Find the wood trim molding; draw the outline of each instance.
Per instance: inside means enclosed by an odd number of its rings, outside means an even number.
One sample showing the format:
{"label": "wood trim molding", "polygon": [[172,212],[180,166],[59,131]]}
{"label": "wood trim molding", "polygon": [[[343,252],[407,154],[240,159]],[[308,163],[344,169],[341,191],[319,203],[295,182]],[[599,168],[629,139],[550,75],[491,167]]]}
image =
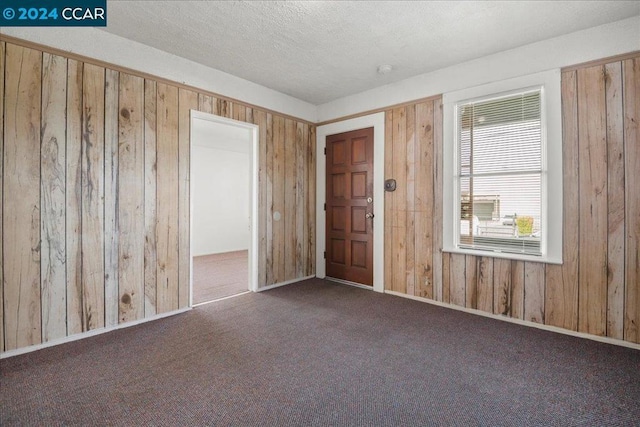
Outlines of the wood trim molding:
{"label": "wood trim molding", "polygon": [[599,65],[604,65],[613,62],[621,61],[633,58],[640,57],[640,51],[634,51],[627,53],[608,57],[577,64],[561,68],[561,72],[567,72]]}
{"label": "wood trim molding", "polygon": [[178,82],[151,74],[82,55],[56,48],[51,47],[37,43],[6,35],[0,33],[0,40],[9,43],[63,57],[98,66],[150,80],[188,90],[195,91],[201,94],[210,96],[247,107],[259,110],[280,116],[286,119],[290,119],[311,125],[316,126],[317,124],[301,118],[292,116],[273,110],[256,105],[237,99],[229,97],[193,86]]}
{"label": "wood trim molding", "polygon": [[439,94],[426,97],[408,101],[379,108],[365,111],[329,120],[317,123],[316,126],[322,126],[351,119],[387,111],[392,109],[401,108],[412,105],[435,100],[442,98],[442,94]]}

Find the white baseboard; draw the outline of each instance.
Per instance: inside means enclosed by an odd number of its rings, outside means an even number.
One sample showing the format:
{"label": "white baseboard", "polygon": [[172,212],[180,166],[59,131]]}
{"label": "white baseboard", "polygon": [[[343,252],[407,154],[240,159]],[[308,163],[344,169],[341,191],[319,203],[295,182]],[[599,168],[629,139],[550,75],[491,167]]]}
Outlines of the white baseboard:
{"label": "white baseboard", "polygon": [[289,280],[287,281],[281,282],[267,286],[258,288],[259,289],[255,292],[260,292],[268,290],[287,285],[306,280],[311,279],[316,277],[315,275],[311,275],[309,276],[303,277]]}
{"label": "white baseboard", "polygon": [[146,318],[133,321],[104,328],[92,330],[43,343],[0,353],[0,359],[7,358],[27,353],[62,344],[79,340],[86,338],[129,327],[152,321],[182,313],[191,310],[191,307],[182,309],[156,315]]}
{"label": "white baseboard", "polygon": [[608,337],[603,337],[581,332],[573,331],[554,326],[546,325],[514,318],[504,316],[486,312],[480,310],[463,307],[452,304],[437,301],[421,297],[409,295],[394,291],[385,290],[384,293],[391,295],[405,298],[459,311],[516,324],[540,329],[595,341],[616,345],[633,349],[640,350],[640,344],[633,343]]}

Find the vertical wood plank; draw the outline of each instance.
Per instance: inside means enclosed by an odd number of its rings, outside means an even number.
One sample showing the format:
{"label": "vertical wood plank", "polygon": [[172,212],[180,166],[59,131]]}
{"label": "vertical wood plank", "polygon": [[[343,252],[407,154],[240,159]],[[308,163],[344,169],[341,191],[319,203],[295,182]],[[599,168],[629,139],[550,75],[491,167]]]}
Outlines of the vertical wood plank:
{"label": "vertical wood plank", "polygon": [[305,262],[306,258],[303,254],[303,247],[306,251],[308,235],[305,231],[305,195],[307,192],[305,176],[305,169],[307,168],[306,155],[306,141],[305,134],[308,138],[308,125],[306,126],[302,123],[298,122],[296,125],[296,138],[295,142],[296,146],[296,187],[295,202],[296,214],[295,233],[297,237],[295,252],[295,278],[305,277]]}
{"label": "vertical wood plank", "polygon": [[212,96],[200,93],[198,95],[198,110],[205,113],[214,114],[214,99]]}
{"label": "vertical wood plank", "polygon": [[578,149],[577,88],[576,71],[562,73],[562,76],[563,161],[563,265],[557,265],[547,264],[546,269],[545,315],[545,324],[561,327],[572,330],[577,330],[578,312],[578,265],[579,219],[579,186]]}
{"label": "vertical wood plank", "polygon": [[579,144],[579,167],[580,171],[579,194],[580,227],[579,242],[579,306],[578,331],[599,335],[606,335],[607,283],[607,182],[606,107],[603,65],[578,70],[578,122]]}
{"label": "vertical wood plank", "polygon": [[451,254],[450,269],[450,302],[461,307],[465,307],[466,299],[466,260],[465,255],[459,254]]}
{"label": "vertical wood plank", "polygon": [[[393,282],[393,252],[392,248],[393,242],[393,226],[394,200],[393,193],[385,191],[384,196],[384,288],[386,290],[393,290],[392,284]],[[385,143],[384,174],[385,180],[393,177],[393,110],[385,111]]]}
{"label": "vertical wood plank", "polygon": [[266,218],[267,214],[266,181],[266,162],[267,142],[266,144],[267,133],[266,112],[258,110],[254,114],[254,123],[259,127],[258,136],[258,157],[259,161],[258,184],[258,230],[259,234],[258,241],[258,286],[262,287],[266,285],[266,259],[267,249]]}
{"label": "vertical wood plank", "polygon": [[442,302],[449,303],[451,302],[451,253],[443,253],[442,256]]}
{"label": "vertical wood plank", "polygon": [[544,295],[545,271],[544,264],[533,262],[525,262],[525,285],[524,308],[524,320],[539,323],[544,323],[544,303],[545,299]]}
{"label": "vertical wood plank", "polygon": [[605,66],[606,75],[605,82],[606,100],[607,178],[608,225],[607,235],[607,274],[608,278],[607,291],[607,325],[606,332],[607,336],[618,339],[623,339],[624,321],[624,251],[625,245],[624,241],[625,201],[624,142],[622,84],[622,62],[616,62]]}
{"label": "vertical wood plank", "polygon": [[417,135],[415,155],[415,263],[415,271],[416,295],[422,297],[430,299],[434,297],[433,290],[433,221],[434,191],[433,169],[433,101],[416,104],[416,129]]}
{"label": "vertical wood plank", "polygon": [[309,126],[309,133],[307,167],[308,176],[307,181],[307,224],[308,234],[307,263],[308,267],[306,275],[312,275],[316,273],[315,259],[316,255],[316,247],[315,243],[316,239],[316,157],[317,153],[316,146],[316,126]]}
{"label": "vertical wood plank", "polygon": [[443,284],[440,279],[445,276],[441,273],[442,264],[442,245],[443,239],[442,222],[443,210],[442,212],[443,196],[442,192],[443,178],[442,172],[443,154],[443,125],[442,98],[433,101],[433,109],[434,113],[433,124],[434,133],[433,154],[433,189],[434,193],[433,202],[433,275],[434,299],[445,302],[444,297]]}
{"label": "vertical wood plank", "polygon": [[157,133],[156,137],[157,149],[157,188],[157,203],[156,207],[157,217],[156,233],[157,249],[157,294],[156,309],[158,314],[178,309],[178,209],[179,195],[178,148],[178,89],[174,86],[158,82],[157,87]]}
{"label": "vertical wood plank", "polygon": [[508,316],[520,319],[524,319],[524,301],[525,279],[525,263],[522,261],[511,261],[511,277],[510,300],[511,302]]}
{"label": "vertical wood plank", "polygon": [[67,89],[66,158],[66,287],[67,336],[82,333],[82,297],[83,293],[81,264],[82,260],[81,230],[82,220],[81,214],[82,200],[82,110],[83,63],[69,59],[68,64]]}
{"label": "vertical wood plank", "polygon": [[415,248],[416,244],[415,225],[415,200],[416,196],[415,179],[415,170],[416,166],[415,159],[415,131],[416,127],[415,118],[415,105],[409,105],[405,109],[407,125],[406,136],[406,157],[405,161],[406,179],[406,262],[405,274],[406,292],[409,295],[415,295],[415,276],[416,272],[415,267]]}
{"label": "vertical wood plank", "polygon": [[3,180],[3,229],[4,305],[5,351],[40,343],[41,339],[40,246],[40,143],[42,53],[7,43],[6,50],[4,131]]}
{"label": "vertical wood plank", "polygon": [[83,75],[82,158],[82,238],[81,242],[82,252],[82,270],[83,296],[82,303],[83,307],[82,330],[87,331],[103,327],[105,319],[105,292],[104,245],[104,164],[105,68],[85,63]]}
{"label": "vertical wood plank", "polygon": [[511,270],[512,262],[506,259],[496,258],[494,262],[493,291],[494,289],[493,306],[493,313],[508,316],[511,311],[511,281],[512,277]]}
{"label": "vertical wood plank", "polygon": [[232,104],[228,101],[224,99],[217,99],[217,114],[223,117],[231,118],[232,108]]}
{"label": "vertical wood plank", "polygon": [[5,65],[5,42],[0,41],[0,128],[0,352],[5,351],[4,342],[4,300],[3,296],[4,292],[4,274],[3,239],[3,200],[4,188],[3,184],[4,166],[4,105]]}
{"label": "vertical wood plank", "polygon": [[392,290],[397,292],[406,293],[406,248],[407,244],[406,219],[407,200],[406,183],[406,137],[407,121],[405,108],[398,108],[393,111],[393,176],[396,181],[396,190],[392,192],[393,206],[394,210],[392,214],[393,225],[392,246],[393,261],[392,270]]}
{"label": "vertical wood plank", "polygon": [[144,173],[145,181],[144,196],[145,200],[144,213],[145,217],[144,221],[145,233],[144,266],[145,299],[144,310],[145,318],[157,314],[156,307],[157,257],[156,250],[157,246],[156,233],[157,212],[156,207],[156,134],[157,112],[156,106],[157,88],[156,82],[152,80],[145,80],[144,109]]}
{"label": "vertical wood plank", "polygon": [[284,224],[284,254],[285,280],[291,280],[295,278],[296,274],[296,249],[298,241],[296,234],[297,213],[296,204],[297,181],[296,180],[296,126],[294,121],[290,119],[285,119],[284,166],[284,210],[283,214]]}
{"label": "vertical wood plank", "polygon": [[105,327],[118,325],[119,300],[120,296],[118,287],[119,277],[119,233],[118,216],[119,210],[118,205],[120,193],[118,186],[119,176],[118,172],[119,164],[119,96],[120,90],[119,86],[120,72],[108,69],[105,72],[105,119],[104,150],[105,154],[104,163],[105,185],[104,203],[105,291]]}
{"label": "vertical wood plank", "polygon": [[66,95],[67,60],[59,56],[43,53],[42,95],[41,182],[40,198],[41,210],[41,290],[42,312],[42,341],[46,342],[66,336],[66,274],[65,215],[66,205],[65,182]]}
{"label": "vertical wood plank", "polygon": [[238,103],[234,103],[233,105],[231,117],[236,120],[241,121],[246,121],[246,109],[243,105]]}
{"label": "vertical wood plank", "polygon": [[144,79],[121,72],[119,84],[119,143],[118,198],[119,264],[119,302],[118,321],[122,323],[144,318],[144,270],[145,229],[144,218],[144,189],[145,181],[143,173],[145,169],[144,154]]}
{"label": "vertical wood plank", "polygon": [[465,306],[468,308],[477,308],[477,269],[476,269],[478,261],[477,257],[470,255],[465,256],[466,261],[465,284]]}
{"label": "vertical wood plank", "polygon": [[180,88],[179,93],[179,117],[178,130],[179,134],[178,145],[179,179],[178,231],[179,245],[179,258],[178,263],[179,275],[178,308],[188,307],[190,303],[190,267],[191,263],[190,252],[190,138],[190,109],[198,109],[198,93]]}
{"label": "vertical wood plank", "polygon": [[493,313],[493,299],[494,295],[493,284],[494,276],[493,272],[494,264],[494,258],[488,257],[477,257],[477,309],[490,313]]}
{"label": "vertical wood plank", "polygon": [[267,131],[265,145],[266,143],[266,178],[265,182],[266,190],[266,227],[265,231],[266,237],[266,285],[270,285],[275,283],[274,259],[274,244],[273,221],[274,206],[273,202],[275,177],[274,162],[275,151],[274,134],[274,123],[272,113],[267,113]]}
{"label": "vertical wood plank", "polygon": [[631,342],[640,343],[640,196],[640,184],[638,180],[640,172],[640,57],[623,61],[624,109],[624,136],[626,192],[625,197],[625,217],[626,221],[625,234],[625,280],[626,284],[625,293],[624,339]]}
{"label": "vertical wood plank", "polygon": [[272,192],[273,202],[273,216],[272,226],[273,244],[273,283],[279,283],[285,281],[285,266],[286,262],[285,257],[285,223],[286,219],[285,200],[285,119],[280,116],[273,116],[273,143],[274,147],[273,160],[273,188]]}

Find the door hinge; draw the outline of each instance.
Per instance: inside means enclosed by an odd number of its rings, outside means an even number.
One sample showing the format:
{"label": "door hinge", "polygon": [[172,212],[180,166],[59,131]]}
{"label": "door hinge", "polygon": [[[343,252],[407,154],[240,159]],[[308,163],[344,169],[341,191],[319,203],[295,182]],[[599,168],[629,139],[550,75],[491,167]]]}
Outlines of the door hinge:
{"label": "door hinge", "polygon": [[327,209],[327,205],[328,204],[324,203],[324,208],[325,212]]}
{"label": "door hinge", "polygon": [[326,259],[326,251],[324,251],[324,259]]}
{"label": "door hinge", "polygon": [[327,150],[325,146],[324,151],[324,155],[328,154],[327,153]]}

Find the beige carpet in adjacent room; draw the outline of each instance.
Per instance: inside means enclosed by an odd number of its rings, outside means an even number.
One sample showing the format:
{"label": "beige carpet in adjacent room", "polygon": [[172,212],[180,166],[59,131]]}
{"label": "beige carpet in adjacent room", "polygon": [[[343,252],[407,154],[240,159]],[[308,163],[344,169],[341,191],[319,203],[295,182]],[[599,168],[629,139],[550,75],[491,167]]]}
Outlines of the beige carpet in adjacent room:
{"label": "beige carpet in adjacent room", "polygon": [[244,292],[248,290],[248,251],[244,250],[218,254],[199,256],[193,258],[193,304],[197,304],[210,301]]}

